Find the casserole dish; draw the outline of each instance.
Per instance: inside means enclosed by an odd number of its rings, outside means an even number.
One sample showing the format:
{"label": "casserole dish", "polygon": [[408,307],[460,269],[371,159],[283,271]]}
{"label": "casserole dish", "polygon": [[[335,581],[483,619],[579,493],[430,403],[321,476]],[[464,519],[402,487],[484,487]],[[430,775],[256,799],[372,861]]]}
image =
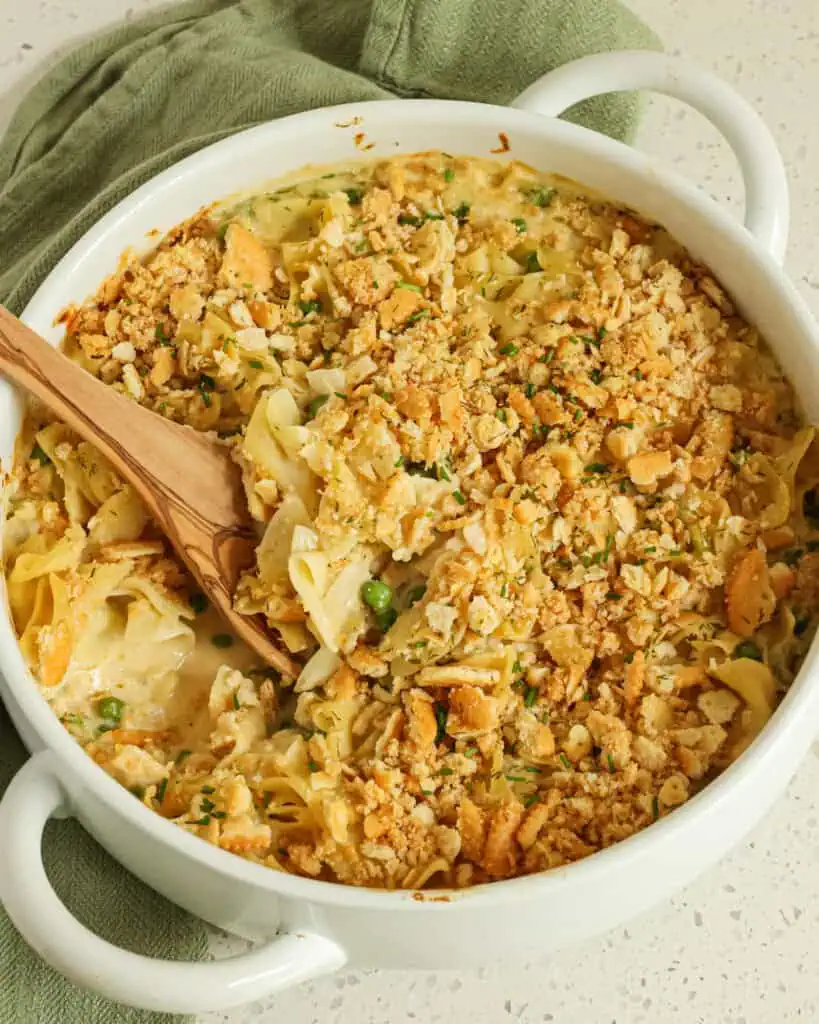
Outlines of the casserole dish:
{"label": "casserole dish", "polygon": [[[51,964],[78,982],[123,1002],[165,1011],[192,1012],[235,1005],[343,965],[453,968],[550,950],[612,926],[683,885],[740,837],[787,781],[813,736],[815,650],[810,652],[794,685],[769,726],[743,757],[688,805],[639,836],[577,864],[539,875],[453,892],[369,892],[271,872],[207,846],[148,812],[105,775],[72,743],[31,683],[9,621],[0,622],[0,658],[5,702],[33,757],[10,786],[0,808],[0,897],[21,933]],[[244,189],[308,163],[324,164],[350,157],[362,140],[376,154],[414,151],[434,147],[476,156],[507,147],[512,157],[579,181],[659,222],[709,266],[734,297],[744,315],[766,335],[795,386],[809,420],[819,415],[819,388],[814,357],[817,328],[779,268],[787,229],[787,191],[782,164],[772,140],[753,112],[721,83],[666,57],[635,52],[583,59],[541,80],[519,97],[513,109],[437,101],[391,101],[314,111],[258,127],[205,150],[155,178],[112,211],[64,258],[30,303],[23,318],[56,344],[61,332],[51,325],[60,308],[94,290],[128,244],[147,249],[146,231],[168,229],[217,197]],[[206,920],[262,943],[251,953],[222,963],[184,964],[154,961],[114,948],[84,929],[59,903],[43,872],[38,848],[47,817],[72,812],[119,861],[163,894]],[[660,89],[694,104],[720,128],[737,153],[744,175],[748,210],[745,230],[693,187],[658,170],[651,161],[616,143],[554,118],[578,100],[601,92],[642,87]],[[9,458],[22,411],[20,400],[4,385],[0,455]]]}

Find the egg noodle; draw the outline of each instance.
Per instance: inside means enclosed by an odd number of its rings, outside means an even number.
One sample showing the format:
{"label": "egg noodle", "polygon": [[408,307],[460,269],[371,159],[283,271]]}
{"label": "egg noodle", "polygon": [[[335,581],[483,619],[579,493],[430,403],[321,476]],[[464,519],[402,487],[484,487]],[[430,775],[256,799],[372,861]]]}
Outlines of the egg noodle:
{"label": "egg noodle", "polygon": [[262,617],[300,669],[296,679],[278,678],[227,633],[134,494],[92,447],[33,404],[28,412],[8,493],[5,562],[9,600],[24,655],[53,711],[92,758],[147,806],[195,835],[271,868],[344,883],[391,888],[465,886],[564,865],[626,838],[684,802],[751,744],[791,682],[815,630],[819,577],[819,449],[774,358],[713,277],[662,230],[632,213],[520,164],[428,153],[337,167],[214,206],[174,230],[144,259],[128,252],[92,300],[65,311],[65,352],[88,372],[162,416],[219,436],[241,465],[249,507],[260,528],[257,559],[236,590],[237,610]]}

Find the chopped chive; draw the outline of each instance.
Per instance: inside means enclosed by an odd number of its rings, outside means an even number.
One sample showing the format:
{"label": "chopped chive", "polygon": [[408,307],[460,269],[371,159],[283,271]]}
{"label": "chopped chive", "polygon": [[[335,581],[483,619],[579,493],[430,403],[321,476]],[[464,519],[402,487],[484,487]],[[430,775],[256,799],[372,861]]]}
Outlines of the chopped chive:
{"label": "chopped chive", "polygon": [[212,645],[221,649],[226,649],[232,646],[234,642],[233,637],[228,634],[220,633],[212,636],[211,641]]}
{"label": "chopped chive", "polygon": [[519,348],[516,344],[509,342],[502,346],[499,350],[499,354],[506,356],[514,356],[519,352]]}
{"label": "chopped chive", "polygon": [[527,708],[531,708],[537,700],[538,692],[537,688],[533,686],[527,686],[527,687],[524,693],[524,704]]}
{"label": "chopped chive", "polygon": [[418,311],[410,315],[407,319],[406,324],[410,324],[414,323],[423,318],[431,317],[430,310],[425,308]]}
{"label": "chopped chive", "polygon": [[607,759],[608,769],[610,774],[615,774],[615,764],[612,753],[607,753]]}
{"label": "chopped chive", "polygon": [[175,759],[175,764],[180,764],[188,757],[192,754],[192,751],[188,749],[182,749],[178,754]]}
{"label": "chopped chive", "polygon": [[443,176],[444,180],[448,183],[452,181],[455,177],[455,173],[454,169],[450,168],[446,168],[443,172]]}
{"label": "chopped chive", "polygon": [[300,301],[298,304],[302,313],[306,316],[313,312],[317,313],[321,311],[321,304],[319,300],[311,300],[307,301]]}
{"label": "chopped chive", "polygon": [[157,803],[161,805],[164,799],[165,793],[167,788],[168,780],[167,776],[160,781],[156,791],[155,798]]}
{"label": "chopped chive", "polygon": [[350,205],[359,205],[363,198],[364,190],[360,188],[349,188],[343,190],[347,197]]}
{"label": "chopped chive", "polygon": [[445,766],[440,769],[438,774],[442,776],[449,776],[454,774],[453,769]]}
{"label": "chopped chive", "polygon": [[436,736],[434,740],[435,744],[440,744],[446,737],[446,728],[448,716],[448,706],[441,702],[435,702],[435,714],[437,726]]}
{"label": "chopped chive", "polygon": [[659,818],[659,806],[658,797],[659,796],[655,795],[652,800],[652,814],[655,821]]}
{"label": "chopped chive", "polygon": [[540,795],[536,792],[524,796],[523,803],[524,808],[528,809],[529,808],[540,800]]}
{"label": "chopped chive", "polygon": [[189,599],[189,603],[192,609],[196,614],[200,614],[204,612],[208,605],[208,601],[204,594],[200,593],[195,593],[190,595]]}
{"label": "chopped chive", "polygon": [[571,771],[573,770],[572,766],[564,752],[559,755],[559,759],[567,771]]}
{"label": "chopped chive", "polygon": [[525,219],[521,218],[514,218],[510,221],[515,227],[518,233],[521,234],[525,233],[527,229],[527,224]]}
{"label": "chopped chive", "polygon": [[419,285],[409,282],[401,280],[402,281],[397,282],[396,287],[399,288],[419,293],[422,293],[423,289]]}
{"label": "chopped chive", "polygon": [[471,208],[471,204],[463,200],[455,209],[453,212],[459,223],[464,223],[468,218]]}
{"label": "chopped chive", "polygon": [[260,360],[254,359],[249,361],[249,367],[260,370],[264,368],[264,364]]}
{"label": "chopped chive", "polygon": [[215,790],[214,786],[206,785],[202,786],[200,792],[209,795],[214,794]]}
{"label": "chopped chive", "polygon": [[607,464],[597,462],[586,465],[585,472],[595,474],[604,474],[608,473],[610,468]]}
{"label": "chopped chive", "polygon": [[453,496],[457,502],[461,505],[465,505],[467,500],[459,489],[453,492]]}

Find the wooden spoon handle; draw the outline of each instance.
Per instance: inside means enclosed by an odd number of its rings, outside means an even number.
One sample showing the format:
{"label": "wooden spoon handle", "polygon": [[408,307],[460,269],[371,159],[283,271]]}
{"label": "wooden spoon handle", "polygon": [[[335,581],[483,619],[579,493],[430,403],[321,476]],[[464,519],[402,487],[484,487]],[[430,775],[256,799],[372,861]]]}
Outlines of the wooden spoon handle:
{"label": "wooden spoon handle", "polygon": [[0,306],[0,371],[36,397],[81,437],[95,446],[134,487],[165,534],[237,634],[271,664],[290,677],[298,674],[298,667],[272,644],[258,620],[237,614],[232,606],[232,595],[241,570],[253,562],[255,542],[249,515],[243,496],[240,471],[227,452],[188,427],[175,424],[146,409],[91,376]]}
{"label": "wooden spoon handle", "polygon": [[[65,356],[0,306],[0,371],[37,398],[80,436],[94,445],[139,492],[161,523],[167,516],[167,503],[178,491],[190,490],[189,481],[202,469],[197,460],[207,460],[211,473],[217,461],[231,469],[227,455],[217,460],[212,445],[189,428],[166,420],[99,381]],[[248,523],[247,513],[236,500],[236,488],[218,486],[229,481],[210,480],[206,502],[209,521],[217,527]]]}

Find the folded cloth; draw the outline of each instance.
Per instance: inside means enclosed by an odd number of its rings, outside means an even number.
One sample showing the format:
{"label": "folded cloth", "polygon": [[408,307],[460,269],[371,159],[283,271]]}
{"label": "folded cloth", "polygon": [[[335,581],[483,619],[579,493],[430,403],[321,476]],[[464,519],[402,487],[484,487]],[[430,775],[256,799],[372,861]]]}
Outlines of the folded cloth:
{"label": "folded cloth", "polygon": [[[0,146],[0,300],[18,313],[55,262],[106,210],[160,170],[209,143],[253,124],[313,107],[394,96],[437,97],[506,103],[543,73],[576,57],[604,50],[658,47],[656,36],[615,0],[189,0],[123,25],[83,45],[51,69],[22,102]],[[204,955],[204,929],[125,873],[73,823],[52,823],[46,837],[46,861],[65,901],[94,928],[129,947],[174,959]],[[159,1020],[160,1016],[135,1014],[72,988],[31,955],[0,911],[0,1020],[27,1024]],[[568,116],[616,138],[629,138],[637,120],[637,102],[632,95],[608,95],[583,103]],[[25,755],[7,723],[0,738],[0,793]]]}
{"label": "folded cloth", "polygon": [[[51,883],[70,911],[86,926],[112,943],[148,956],[190,960],[201,959],[207,954],[207,933],[203,923],[164,899],[120,866],[73,820],[51,821],[44,832],[43,850],[45,867]],[[77,988],[45,964],[22,940],[4,912],[0,908],[0,1021],[4,1024],[128,1024],[169,1022],[181,1019],[171,1015],[151,1014],[116,1004]],[[0,704],[0,795],[27,755]]]}

